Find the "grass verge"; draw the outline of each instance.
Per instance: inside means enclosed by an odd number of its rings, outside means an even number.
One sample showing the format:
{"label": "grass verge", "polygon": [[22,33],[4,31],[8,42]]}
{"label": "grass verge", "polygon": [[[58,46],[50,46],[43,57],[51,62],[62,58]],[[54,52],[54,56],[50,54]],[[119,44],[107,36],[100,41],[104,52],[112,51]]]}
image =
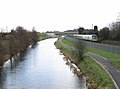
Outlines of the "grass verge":
{"label": "grass verge", "polygon": [[[99,55],[105,57],[105,58],[110,60],[112,65],[115,66],[119,71],[120,69],[120,55],[115,53],[112,53],[101,50],[94,48],[90,47],[86,47],[86,50],[89,52],[91,52]],[[72,43],[72,42],[65,39],[62,39],[63,43],[64,43],[70,46],[75,47],[74,43]]]}
{"label": "grass verge", "polygon": [[70,41],[67,40],[63,38],[62,41],[64,43],[70,46],[75,47],[75,44]]}
{"label": "grass verge", "polygon": [[84,60],[85,61],[80,62],[79,65],[79,66],[83,72],[83,74],[84,72],[87,77],[87,81],[91,83],[90,84],[94,85],[95,87],[93,88],[102,89],[114,89],[114,86],[112,81],[109,76],[103,68],[91,58],[87,56],[86,56]]}
{"label": "grass verge", "polygon": [[44,40],[50,38],[50,36],[49,36],[45,33],[39,33],[39,41]]}
{"label": "grass verge", "polygon": [[[88,85],[89,89],[114,89],[114,85],[111,79],[104,69],[95,61],[91,58],[87,56],[85,56],[84,61],[80,61],[76,55],[77,54],[73,51],[67,48],[65,48],[62,44],[61,46],[59,39],[55,44],[57,48],[59,48],[62,52],[63,54],[64,52],[65,56],[71,60],[71,62],[75,63],[82,71],[83,75],[84,73],[87,79],[88,83]],[[62,41],[67,44],[67,42],[69,46],[70,45],[68,41]]]}
{"label": "grass verge", "polygon": [[101,50],[95,48],[89,47],[87,47],[87,49],[88,51],[99,55],[104,57],[108,59],[120,59],[120,55],[115,53],[112,53]]}
{"label": "grass verge", "polygon": [[120,69],[120,55],[115,53],[112,53],[101,50],[95,48],[87,47],[87,50],[90,52],[97,54],[106,58],[109,60],[110,60],[111,64],[117,68],[119,71]]}
{"label": "grass verge", "polygon": [[120,60],[112,60],[111,62],[120,72]]}

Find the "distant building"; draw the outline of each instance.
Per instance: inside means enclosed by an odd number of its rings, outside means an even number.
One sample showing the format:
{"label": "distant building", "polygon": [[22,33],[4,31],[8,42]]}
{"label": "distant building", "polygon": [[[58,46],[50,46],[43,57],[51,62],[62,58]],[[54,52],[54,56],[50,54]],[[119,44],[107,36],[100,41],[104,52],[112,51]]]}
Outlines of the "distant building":
{"label": "distant building", "polygon": [[63,34],[67,35],[72,36],[76,34],[78,34],[78,30],[68,30],[63,32],[65,33]]}
{"label": "distant building", "polygon": [[57,37],[55,33],[53,32],[46,32],[47,35],[53,37],[53,38]]}
{"label": "distant building", "polygon": [[78,34],[78,30],[66,30],[68,31],[60,32],[46,32],[46,34],[52,37],[58,37],[66,35],[68,36],[72,36],[76,34]]}

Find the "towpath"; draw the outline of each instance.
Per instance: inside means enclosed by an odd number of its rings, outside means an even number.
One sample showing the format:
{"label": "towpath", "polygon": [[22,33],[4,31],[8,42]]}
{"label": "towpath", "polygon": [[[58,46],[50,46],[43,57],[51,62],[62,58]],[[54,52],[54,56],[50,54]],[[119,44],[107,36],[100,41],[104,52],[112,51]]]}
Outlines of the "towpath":
{"label": "towpath", "polygon": [[[110,76],[116,87],[116,89],[120,89],[120,71],[111,64],[109,60],[101,56],[90,52],[86,52],[86,56],[87,55],[91,57],[103,67]],[[59,42],[65,47],[71,49],[71,50],[75,50],[75,48],[63,43],[61,39]]]}

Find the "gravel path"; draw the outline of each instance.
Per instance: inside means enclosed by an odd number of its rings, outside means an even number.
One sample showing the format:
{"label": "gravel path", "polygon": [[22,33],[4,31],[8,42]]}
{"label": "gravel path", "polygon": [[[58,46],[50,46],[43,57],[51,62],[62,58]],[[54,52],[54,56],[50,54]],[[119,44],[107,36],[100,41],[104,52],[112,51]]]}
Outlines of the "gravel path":
{"label": "gravel path", "polygon": [[87,51],[87,55],[93,58],[98,62],[104,67],[104,70],[105,68],[107,72],[108,70],[108,72],[111,77],[113,81],[116,86],[116,89],[120,89],[120,71],[116,70],[118,69],[116,68],[105,58],[101,56],[88,52]]}
{"label": "gravel path", "polygon": [[[98,62],[108,73],[110,76],[116,87],[116,89],[120,89],[120,71],[116,70],[118,69],[114,67],[110,62],[110,61],[103,57],[93,53],[88,52],[85,54],[91,57],[95,59],[94,60]],[[72,50],[75,50],[75,48],[67,45],[65,44],[60,40],[59,42],[63,45],[65,45],[63,46]]]}

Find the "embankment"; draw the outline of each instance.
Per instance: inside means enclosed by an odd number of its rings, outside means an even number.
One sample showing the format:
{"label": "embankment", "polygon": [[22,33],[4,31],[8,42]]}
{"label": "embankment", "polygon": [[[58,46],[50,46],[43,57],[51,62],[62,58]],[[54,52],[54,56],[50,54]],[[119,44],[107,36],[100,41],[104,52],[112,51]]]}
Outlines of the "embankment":
{"label": "embankment", "polygon": [[81,73],[86,76],[86,79],[88,83],[87,82],[88,88],[89,89],[115,89],[114,85],[111,79],[104,69],[97,63],[93,59],[89,57],[84,55],[84,60],[82,61],[81,62],[77,56],[76,52],[68,47],[68,48],[61,44],[60,40],[58,40],[55,44],[57,48],[61,50],[61,51],[66,57],[70,59],[70,61],[80,68],[81,72],[80,75]]}

